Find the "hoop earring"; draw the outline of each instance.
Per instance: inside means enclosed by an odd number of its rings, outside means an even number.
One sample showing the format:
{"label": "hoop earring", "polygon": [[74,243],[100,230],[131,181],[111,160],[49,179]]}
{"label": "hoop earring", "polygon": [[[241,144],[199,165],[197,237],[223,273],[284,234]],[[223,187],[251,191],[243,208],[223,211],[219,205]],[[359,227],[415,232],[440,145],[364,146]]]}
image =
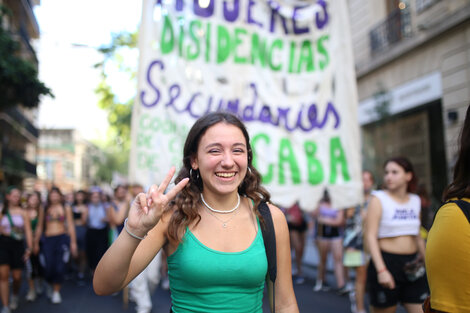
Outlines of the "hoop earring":
{"label": "hoop earring", "polygon": [[[189,171],[189,175],[190,177],[188,178],[192,179],[193,175],[193,171],[192,167]],[[194,170],[196,171],[196,180],[200,179],[199,178],[199,172],[198,170]]]}

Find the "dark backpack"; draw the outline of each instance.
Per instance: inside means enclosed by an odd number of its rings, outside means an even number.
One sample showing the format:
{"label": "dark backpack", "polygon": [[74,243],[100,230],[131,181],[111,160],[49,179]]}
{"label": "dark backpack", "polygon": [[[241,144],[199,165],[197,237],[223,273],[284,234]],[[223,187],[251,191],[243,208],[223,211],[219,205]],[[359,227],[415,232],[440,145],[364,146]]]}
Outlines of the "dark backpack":
{"label": "dark backpack", "polygon": [[[463,200],[450,200],[452,201],[447,201],[443,206],[448,203],[455,203],[462,211],[466,217],[469,223],[470,223],[470,203],[467,202]],[[435,212],[434,216],[431,226],[431,228],[433,224],[439,210],[442,206]]]}
{"label": "dark backpack", "polygon": [[272,306],[272,312],[275,312],[275,282],[277,274],[276,244],[275,231],[273,221],[270,210],[268,206],[265,202],[261,202],[258,207],[258,209],[264,221],[265,222],[260,223],[265,247],[268,264],[268,277],[267,282],[269,299]]}

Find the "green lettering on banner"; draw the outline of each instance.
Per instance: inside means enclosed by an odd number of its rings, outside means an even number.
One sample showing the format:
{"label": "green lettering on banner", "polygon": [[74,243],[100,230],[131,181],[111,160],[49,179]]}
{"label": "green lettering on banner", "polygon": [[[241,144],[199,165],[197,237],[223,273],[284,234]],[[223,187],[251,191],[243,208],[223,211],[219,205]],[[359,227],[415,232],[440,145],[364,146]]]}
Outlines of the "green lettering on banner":
{"label": "green lettering on banner", "polygon": [[324,56],[324,60],[319,61],[319,66],[320,70],[322,70],[326,68],[329,64],[329,55],[327,50],[324,45],[323,41],[327,41],[329,40],[329,36],[327,35],[323,35],[325,36],[321,36],[317,43],[317,47],[318,51],[319,54]]}
{"label": "green lettering on banner", "polygon": [[198,58],[200,53],[200,45],[199,38],[197,34],[197,33],[201,31],[201,21],[199,20],[194,20],[190,22],[189,30],[190,36],[192,40],[194,43],[194,49],[191,49],[191,46],[188,45],[186,48],[186,53],[188,60],[193,60]]}
{"label": "green lettering on banner", "polygon": [[256,60],[259,60],[260,65],[264,68],[266,63],[266,40],[260,39],[259,35],[255,33],[253,33],[251,39],[251,64],[255,66]]}
{"label": "green lettering on banner", "polygon": [[[255,168],[259,170],[257,164],[257,152],[256,147],[259,140],[263,140],[264,141],[269,145],[270,141],[270,139],[268,135],[261,133],[252,137],[251,142],[251,144],[253,152],[253,159],[252,163]],[[266,184],[269,184],[273,179],[274,174],[273,173],[274,165],[269,163],[268,168],[268,172],[265,174],[260,173],[262,176],[262,182]]]}
{"label": "green lettering on banner", "polygon": [[314,69],[313,58],[313,54],[310,40],[306,40],[302,42],[299,60],[297,69],[297,73],[300,73],[305,66],[306,71],[311,73]]}
{"label": "green lettering on banner", "polygon": [[209,21],[206,26],[206,35],[205,33],[206,39],[205,57],[206,62],[208,63],[210,60],[211,42],[211,24]]}
{"label": "green lettering on banner", "polygon": [[137,166],[139,169],[148,170],[157,170],[156,164],[158,157],[157,155],[152,153],[148,153],[144,151],[138,151],[137,154]]}
{"label": "green lettering on banner", "polygon": [[330,140],[330,178],[329,182],[332,184],[335,184],[337,180],[337,170],[338,164],[341,168],[341,172],[345,182],[350,181],[350,177],[348,169],[348,166],[344,150],[341,144],[340,137],[332,137]]}
{"label": "green lettering on banner", "polygon": [[286,182],[284,172],[284,164],[289,165],[293,184],[300,184],[301,180],[300,176],[300,172],[291,142],[288,139],[284,138],[280,140],[279,155],[279,162],[278,166],[279,174],[279,184],[283,186]]}
{"label": "green lettering on banner", "polygon": [[277,39],[273,41],[270,47],[268,54],[268,61],[270,68],[274,71],[279,71],[282,69],[282,65],[281,64],[275,65],[273,62],[273,52],[275,48],[281,50],[282,50],[283,46],[283,42],[281,39]]}
{"label": "green lettering on banner", "polygon": [[174,44],[174,33],[171,21],[168,15],[165,15],[164,19],[164,23],[161,36],[161,48],[162,54],[166,54],[171,52],[173,50]]}
{"label": "green lettering on banner", "polygon": [[137,136],[137,145],[138,147],[142,147],[151,148],[152,135],[150,134],[138,133]]}
{"label": "green lettering on banner", "polygon": [[289,60],[288,71],[289,73],[293,73],[293,68],[295,60],[295,57],[296,43],[293,41],[290,42],[289,55]]}
{"label": "green lettering on banner", "polygon": [[230,54],[230,35],[226,27],[222,26],[223,25],[218,25],[217,28],[217,63],[221,63],[225,61],[228,57]]}
{"label": "green lettering on banner", "polygon": [[305,155],[307,159],[308,180],[311,185],[315,185],[319,184],[323,181],[324,177],[324,173],[322,165],[319,159],[316,158],[315,155],[317,149],[317,145],[311,141],[306,141],[304,144]]}
{"label": "green lettering on banner", "polygon": [[179,30],[178,43],[178,48],[179,56],[182,57],[183,57],[183,47],[185,35],[184,26],[184,18],[180,17],[178,19]]}
{"label": "green lettering on banner", "polygon": [[246,38],[247,31],[245,29],[241,28],[235,28],[235,34],[233,42],[232,49],[234,53],[234,62],[240,64],[244,64],[248,62],[247,57],[242,57],[238,55],[237,50],[238,52],[238,47],[243,41],[240,37],[244,34]]}

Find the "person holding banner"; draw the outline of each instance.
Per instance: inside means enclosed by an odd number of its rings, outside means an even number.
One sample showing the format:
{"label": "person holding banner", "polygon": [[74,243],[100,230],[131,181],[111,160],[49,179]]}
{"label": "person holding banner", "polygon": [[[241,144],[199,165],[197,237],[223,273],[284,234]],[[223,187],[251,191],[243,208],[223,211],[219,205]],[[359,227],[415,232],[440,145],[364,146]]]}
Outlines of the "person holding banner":
{"label": "person holding banner", "polygon": [[[167,252],[172,303],[172,312],[263,312],[262,303],[264,285],[267,272],[267,259],[260,228],[263,221],[257,207],[263,201],[269,201],[270,195],[260,184],[260,175],[252,164],[252,152],[246,128],[238,118],[229,113],[217,112],[207,114],[196,121],[189,132],[184,146],[183,165],[175,180],[176,186],[165,192],[175,172],[173,166],[159,186],[152,186],[147,195],[140,193],[132,205],[123,231],[103,257],[97,267],[93,282],[95,292],[99,295],[106,295],[117,291],[125,286],[144,269],[162,247]],[[299,312],[293,289],[291,273],[291,257],[287,222],[281,210],[268,203],[274,223],[277,255],[277,279],[275,283],[275,304],[277,312]]]}
{"label": "person holding banner", "polygon": [[420,198],[412,192],[416,189],[416,177],[411,163],[406,157],[395,157],[386,161],[384,167],[385,171],[384,182],[386,189],[373,192],[369,205],[366,220],[366,228],[365,235],[372,260],[369,264],[367,272],[367,279],[370,301],[374,313],[381,312],[395,312],[397,304],[401,303],[409,313],[422,312],[421,304],[428,295],[426,283],[424,264],[424,256],[425,248],[424,241],[420,235]]}

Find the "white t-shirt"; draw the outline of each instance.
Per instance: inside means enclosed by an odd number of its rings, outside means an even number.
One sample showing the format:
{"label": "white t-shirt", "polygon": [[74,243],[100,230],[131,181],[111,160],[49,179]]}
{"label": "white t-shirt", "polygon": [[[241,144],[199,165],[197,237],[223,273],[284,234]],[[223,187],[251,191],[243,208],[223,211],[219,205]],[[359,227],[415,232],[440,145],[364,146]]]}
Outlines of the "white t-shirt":
{"label": "white t-shirt", "polygon": [[409,201],[405,203],[399,203],[394,200],[383,190],[373,191],[372,195],[376,197],[380,200],[382,207],[382,214],[378,231],[378,238],[385,238],[409,235],[418,235],[421,223],[420,218],[421,202],[419,197],[415,194],[409,194]]}

